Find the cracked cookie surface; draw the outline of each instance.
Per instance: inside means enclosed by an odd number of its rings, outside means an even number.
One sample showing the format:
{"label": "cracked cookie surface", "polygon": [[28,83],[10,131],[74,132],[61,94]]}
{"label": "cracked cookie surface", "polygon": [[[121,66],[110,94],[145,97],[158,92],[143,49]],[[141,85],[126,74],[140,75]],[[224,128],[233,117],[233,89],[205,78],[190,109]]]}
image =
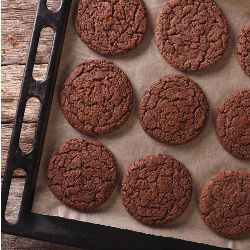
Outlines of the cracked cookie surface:
{"label": "cracked cookie surface", "polygon": [[165,143],[172,144],[184,144],[198,136],[206,124],[209,116],[209,107],[207,99],[203,92],[197,84],[187,77],[176,75],[170,75],[162,78],[158,81],[150,88],[147,90],[141,99],[139,110],[140,121],[143,128],[147,134],[153,138]]}
{"label": "cracked cookie surface", "polygon": [[142,41],[147,29],[147,20],[145,7],[142,0],[80,0],[77,11],[75,21],[75,27],[82,41],[91,49],[101,54],[108,55],[123,53],[136,47]]}
{"label": "cracked cookie surface", "polygon": [[76,129],[83,133],[90,134],[100,134],[109,133],[123,125],[128,118],[132,107],[133,91],[129,80],[125,74],[116,66],[112,63],[105,60],[94,60],[90,61],[87,61],[75,68],[63,85],[61,91],[60,100],[64,115],[68,122]]}
{"label": "cracked cookie surface", "polygon": [[169,0],[162,8],[157,17],[155,31],[155,39],[158,49],[166,61],[176,68],[183,71],[196,71],[205,69],[214,64],[222,57],[227,47],[229,34],[227,21],[218,5],[213,0]]}
{"label": "cracked cookie surface", "polygon": [[242,29],[239,35],[236,47],[237,51],[237,58],[240,65],[243,71],[249,76],[250,76],[250,21],[248,21],[248,22]]}
{"label": "cracked cookie surface", "polygon": [[110,196],[115,187],[117,175],[117,166],[115,158],[109,150],[100,143],[92,139],[86,138],[77,138],[66,142],[56,149],[49,160],[48,171],[48,184],[50,189],[59,200],[65,204],[81,211],[90,211],[102,205]]}
{"label": "cracked cookie surface", "polygon": [[165,155],[158,154],[147,156],[136,161],[129,169],[127,174],[122,181],[122,188],[121,192],[123,204],[128,212],[139,221],[147,225],[156,226],[164,225],[174,220],[182,214],[188,205],[192,195],[192,182],[190,173],[185,167],[185,166],[172,157]]}
{"label": "cracked cookie surface", "polygon": [[216,129],[219,140],[223,147],[230,153],[234,156],[240,159],[246,160],[250,160],[250,90],[246,90],[241,92],[236,93],[226,99],[222,106],[218,110],[216,122]]}
{"label": "cracked cookie surface", "polygon": [[242,236],[250,232],[250,174],[246,172],[240,171],[227,170],[216,175],[207,182],[203,188],[200,197],[200,212],[205,224],[215,232],[225,237],[233,238]]}

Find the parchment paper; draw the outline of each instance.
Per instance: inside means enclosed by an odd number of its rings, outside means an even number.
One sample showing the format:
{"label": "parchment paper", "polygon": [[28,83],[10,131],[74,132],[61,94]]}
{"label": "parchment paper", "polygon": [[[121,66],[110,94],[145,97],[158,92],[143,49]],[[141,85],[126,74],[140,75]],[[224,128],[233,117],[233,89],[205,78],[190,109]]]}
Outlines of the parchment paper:
{"label": "parchment paper", "polygon": [[[157,142],[145,134],[139,123],[136,113],[139,99],[148,87],[164,75],[172,73],[183,74],[166,63],[155,46],[153,36],[153,26],[157,12],[166,1],[162,0],[144,0],[147,8],[150,21],[150,27],[145,39],[138,48],[124,55],[106,58],[115,63],[127,74],[131,81],[135,95],[133,111],[127,123],[120,129],[108,135],[94,137],[110,149],[118,160],[120,175],[119,184],[112,196],[102,207],[93,213],[83,213],[67,207],[59,202],[48,189],[47,182],[47,167],[48,159],[55,147],[72,138],[85,136],[72,128],[66,121],[60,108],[58,98],[59,88],[73,68],[86,59],[104,58],[88,49],[75,32],[73,22],[77,1],[73,0],[73,4],[67,30],[58,78],[53,101],[36,190],[33,212],[84,221],[142,232],[148,234],[171,237],[236,249],[250,250],[250,236],[240,240],[229,240],[218,236],[205,226],[199,214],[198,207],[198,197],[201,187],[212,175],[227,168],[245,169],[250,172],[250,161],[240,161],[233,157],[223,149],[218,141],[215,131],[214,123],[216,111],[226,97],[239,90],[250,88],[250,80],[243,72],[237,62],[234,45],[238,32],[250,17],[250,0],[217,0],[228,20],[230,28],[230,43],[224,58],[215,66],[208,70],[199,73],[185,74],[198,83],[206,94],[210,104],[210,118],[208,124],[201,135],[188,144],[181,146],[171,146]],[[153,228],[140,224],[128,214],[122,204],[119,191],[121,178],[125,175],[127,168],[140,157],[155,153],[165,153],[171,155],[183,163],[190,171],[192,175],[194,191],[191,202],[183,216],[173,223],[163,228]]]}

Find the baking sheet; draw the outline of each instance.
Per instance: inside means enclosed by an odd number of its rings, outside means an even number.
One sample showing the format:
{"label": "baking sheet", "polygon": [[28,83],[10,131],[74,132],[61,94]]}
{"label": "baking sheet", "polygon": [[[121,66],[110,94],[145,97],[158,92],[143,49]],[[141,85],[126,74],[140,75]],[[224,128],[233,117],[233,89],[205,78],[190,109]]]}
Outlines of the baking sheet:
{"label": "baking sheet", "polygon": [[[171,67],[160,55],[154,43],[153,34],[153,27],[156,14],[165,1],[161,0],[144,0],[148,11],[150,27],[146,37],[138,48],[124,55],[107,58],[120,67],[127,75],[131,81],[135,95],[133,110],[129,119],[123,127],[108,135],[94,136],[110,149],[116,157],[119,167],[119,183],[111,198],[100,208],[93,213],[83,213],[67,207],[59,202],[48,189],[47,182],[47,167],[48,159],[55,148],[70,138],[85,136],[72,128],[65,119],[59,105],[59,88],[73,68],[87,59],[105,58],[88,49],[81,41],[75,31],[73,22],[77,1],[73,0],[64,46],[46,137],[37,184],[35,198],[33,206],[33,212],[48,215],[56,216],[137,231],[143,233],[170,237],[219,246],[242,250],[250,250],[250,236],[241,240],[228,240],[215,234],[205,226],[199,214],[198,207],[198,197],[200,188],[212,175],[226,168],[244,169],[250,172],[250,161],[240,161],[228,154],[221,146],[216,136],[214,124],[216,110],[226,97],[239,90],[250,89],[250,81],[240,68],[236,60],[234,44],[238,33],[240,29],[250,17],[250,0],[217,0],[228,20],[230,28],[230,44],[223,59],[215,66],[208,70],[199,73],[185,74]],[[185,213],[178,220],[163,228],[153,228],[140,224],[128,214],[122,204],[120,194],[120,183],[128,168],[134,161],[143,156],[155,153],[163,153],[171,155],[183,163],[190,170],[193,180],[194,192],[190,203]],[[210,107],[210,118],[208,124],[201,135],[188,144],[180,146],[172,146],[160,143],[147,136],[141,127],[136,113],[139,100],[147,88],[164,75],[173,73],[187,75],[201,86],[209,101]]]}

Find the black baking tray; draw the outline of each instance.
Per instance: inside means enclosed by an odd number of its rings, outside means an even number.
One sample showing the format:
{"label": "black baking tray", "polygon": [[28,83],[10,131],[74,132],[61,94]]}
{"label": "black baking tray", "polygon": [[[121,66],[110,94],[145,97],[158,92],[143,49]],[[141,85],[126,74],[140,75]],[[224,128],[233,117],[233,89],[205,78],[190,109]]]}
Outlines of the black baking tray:
{"label": "black baking tray", "polygon": [[[7,160],[5,173],[2,183],[1,206],[2,209],[1,214],[2,232],[4,233],[57,243],[88,249],[167,249],[171,250],[190,249],[198,250],[223,249],[217,247],[175,239],[150,235],[131,231],[67,219],[59,217],[36,214],[32,212],[32,207],[36,184],[39,167],[50,110],[59,64],[72,0],[62,0],[60,8],[55,12],[47,9],[46,4],[47,0],[39,0],[30,46],[20,94]],[[35,134],[33,140],[33,149],[27,153],[23,153],[19,146],[19,140],[22,127],[23,118],[27,101],[32,97],[40,100],[40,109],[37,122]],[[47,27],[52,28],[55,34],[47,72],[47,78],[43,81],[36,81],[32,76],[39,40],[41,30]],[[17,169],[23,169],[26,173],[26,178],[18,220],[15,224],[8,223],[5,218],[5,213],[13,172]]]}

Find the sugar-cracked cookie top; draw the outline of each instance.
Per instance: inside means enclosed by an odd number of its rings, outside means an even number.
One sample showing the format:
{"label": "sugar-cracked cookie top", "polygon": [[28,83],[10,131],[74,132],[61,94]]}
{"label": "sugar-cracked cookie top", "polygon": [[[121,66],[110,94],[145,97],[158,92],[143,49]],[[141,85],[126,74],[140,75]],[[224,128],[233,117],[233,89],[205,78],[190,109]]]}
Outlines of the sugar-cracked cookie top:
{"label": "sugar-cracked cookie top", "polygon": [[216,129],[218,137],[223,147],[230,153],[234,156],[240,159],[246,160],[250,160],[250,90],[246,90],[234,94],[225,100],[223,104],[219,109],[217,114],[216,125]]}
{"label": "sugar-cracked cookie top", "polygon": [[176,75],[169,75],[162,78],[146,91],[141,100],[139,110],[140,121],[143,128],[148,135],[162,142],[170,144],[183,144],[188,142],[200,134],[208,120],[209,114],[209,107],[207,99],[200,87],[193,81],[187,77]]}
{"label": "sugar-cracked cookie top", "polygon": [[250,20],[242,29],[239,35],[236,46],[237,52],[237,58],[240,65],[243,71],[249,76],[250,76]]}
{"label": "sugar-cracked cookie top", "polygon": [[100,134],[109,133],[123,125],[128,118],[132,107],[133,93],[130,82],[126,75],[116,66],[112,63],[105,60],[91,60],[83,63],[74,69],[63,85],[60,94],[60,100],[64,115],[68,122],[76,129],[83,133],[90,134]]}
{"label": "sugar-cracked cookie top", "polygon": [[196,71],[205,69],[214,64],[222,57],[227,47],[229,34],[227,21],[221,10],[216,3],[212,0],[169,0],[161,9],[157,17],[155,32],[155,38],[156,44],[160,52],[167,62],[168,62],[174,67],[183,71]]}
{"label": "sugar-cracked cookie top", "polygon": [[192,181],[190,173],[185,167],[185,166],[170,156],[157,154],[144,157],[135,162],[129,169],[127,174],[122,181],[122,200],[125,207],[130,214],[139,221],[145,224],[153,226],[159,226],[164,225],[174,220],[183,214],[188,205],[192,195]]}
{"label": "sugar-cracked cookie top", "polygon": [[145,6],[142,0],[80,0],[77,11],[75,21],[75,27],[82,41],[91,49],[101,54],[108,55],[123,53],[136,47],[142,41],[147,29],[147,19]]}
{"label": "sugar-cracked cookie top", "polygon": [[200,212],[205,224],[215,232],[225,237],[233,238],[242,236],[250,232],[250,174],[246,172],[240,171],[227,170],[212,177],[203,187],[200,197]]}
{"label": "sugar-cracked cookie top", "polygon": [[110,196],[115,187],[117,175],[117,166],[115,158],[109,150],[100,143],[92,139],[86,138],[77,138],[66,142],[56,149],[49,160],[48,171],[48,184],[50,189],[57,198],[65,204],[81,211],[90,211],[102,205]]}

